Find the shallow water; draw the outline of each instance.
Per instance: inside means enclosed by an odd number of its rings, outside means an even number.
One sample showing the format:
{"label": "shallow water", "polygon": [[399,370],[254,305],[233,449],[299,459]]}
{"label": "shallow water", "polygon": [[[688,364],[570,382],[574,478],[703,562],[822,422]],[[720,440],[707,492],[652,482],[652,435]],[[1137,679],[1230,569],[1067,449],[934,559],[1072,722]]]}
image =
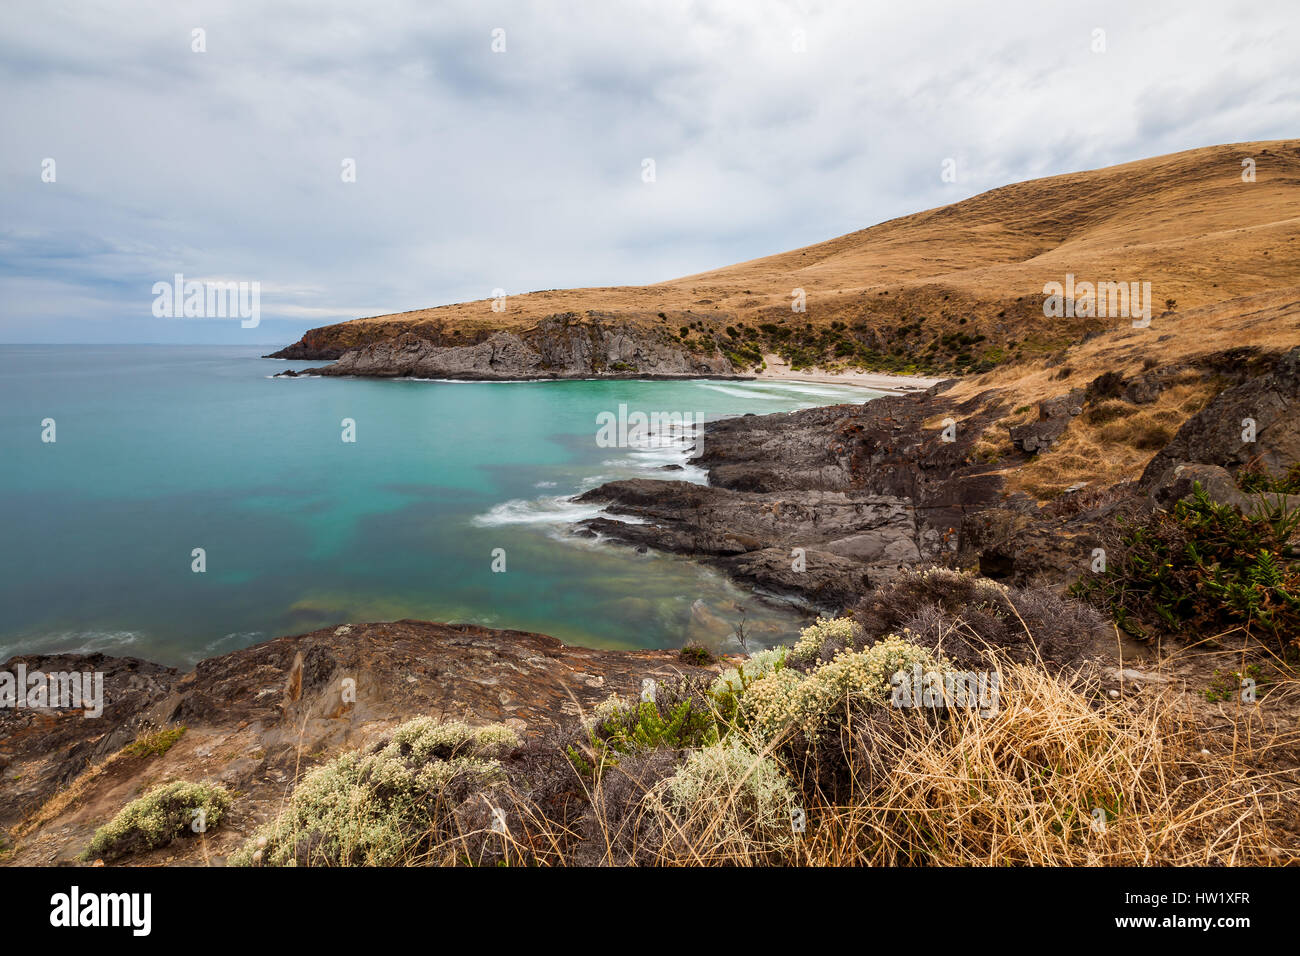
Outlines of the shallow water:
{"label": "shallow water", "polygon": [[[585,381],[489,384],[269,377],[296,364],[264,360],[251,348],[140,346],[0,346],[0,517],[5,533],[0,558],[0,661],[19,651],[99,650],[182,664],[278,636],[345,622],[415,618],[544,631],[575,645],[670,648],[696,637],[716,648],[727,646],[743,606],[753,646],[790,638],[801,621],[796,613],[757,602],[701,563],[568,536],[569,522],[597,511],[565,500],[601,482],[627,476],[703,479],[696,470],[664,471],[662,465],[685,460],[684,447],[600,447],[597,415],[627,410],[718,417],[867,399],[875,394],[852,387],[798,383]],[[42,419],[55,419],[56,442],[42,442]],[[355,420],[355,443],[341,440],[346,418]],[[193,571],[195,548],[205,549],[206,571]]]}

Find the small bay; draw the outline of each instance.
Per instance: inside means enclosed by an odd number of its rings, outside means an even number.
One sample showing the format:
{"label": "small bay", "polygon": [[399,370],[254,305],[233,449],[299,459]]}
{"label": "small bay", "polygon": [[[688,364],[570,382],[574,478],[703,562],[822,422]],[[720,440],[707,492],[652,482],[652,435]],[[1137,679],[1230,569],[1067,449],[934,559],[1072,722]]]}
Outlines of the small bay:
{"label": "small bay", "polygon": [[[569,535],[570,522],[597,512],[567,499],[606,480],[634,477],[704,480],[694,469],[664,470],[685,460],[681,448],[608,448],[597,444],[598,416],[620,410],[726,417],[874,398],[860,387],[783,382],[613,381],[478,383],[270,377],[284,369],[310,366],[260,359],[261,348],[146,346],[0,346],[0,523],[0,660],[19,652],[100,651],[182,665],[275,637],[349,622],[417,618],[539,631],[573,644],[610,647],[675,647],[693,638],[722,650],[743,614],[752,647],[792,638],[803,616],[754,599],[705,564]],[[55,420],[55,442],[41,441],[45,419]],[[206,571],[194,572],[194,549],[203,549]],[[344,442],[345,418],[355,422],[355,442]]]}

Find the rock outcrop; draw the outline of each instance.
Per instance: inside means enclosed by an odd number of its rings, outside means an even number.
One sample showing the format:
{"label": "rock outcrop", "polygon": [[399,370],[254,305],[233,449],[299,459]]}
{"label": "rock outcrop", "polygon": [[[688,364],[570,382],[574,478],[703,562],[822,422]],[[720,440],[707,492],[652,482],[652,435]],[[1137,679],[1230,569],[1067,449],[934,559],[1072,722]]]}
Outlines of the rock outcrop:
{"label": "rock outcrop", "polygon": [[[6,863],[41,865],[73,862],[97,828],[151,785],[171,779],[212,780],[239,794],[227,820],[208,834],[205,846],[189,840],[131,860],[139,864],[217,860],[237,848],[252,830],[280,810],[285,793],[310,768],[341,751],[368,746],[394,725],[421,715],[511,726],[522,738],[535,738],[615,693],[638,693],[645,678],[660,680],[708,670],[679,661],[676,651],[579,649],[542,634],[412,621],[334,627],[271,641],[201,662],[187,675],[156,664],[100,655],[15,658],[3,666],[10,671],[22,660],[31,669],[103,672],[106,706],[102,717],[84,718],[80,711],[0,709],[0,832],[14,852],[0,857]],[[140,731],[169,726],[186,730],[165,753],[130,755],[122,750]]]}
{"label": "rock outcrop", "polygon": [[317,370],[317,374],[334,376],[405,377],[487,381],[606,377],[735,377],[730,361],[718,350],[693,352],[679,345],[666,330],[634,324],[616,317],[568,314],[549,318],[523,331],[500,331],[468,344],[434,340],[414,332],[405,332],[394,338],[366,344],[346,351],[334,364]]}
{"label": "rock outcrop", "polygon": [[1270,372],[1244,381],[1219,393],[1206,407],[1186,421],[1166,447],[1156,454],[1144,471],[1140,483],[1144,490],[1151,490],[1158,484],[1167,482],[1170,470],[1178,465],[1193,464],[1217,466],[1234,473],[1246,465],[1258,467],[1275,477],[1281,476],[1292,464],[1300,460],[1300,346],[1286,354]]}
{"label": "rock outcrop", "polygon": [[1064,433],[1072,418],[1082,413],[1084,396],[1083,390],[1076,389],[1065,395],[1039,403],[1037,420],[1009,428],[1009,436],[1011,443],[1026,453],[1038,453],[1050,449]]}
{"label": "rock outcrop", "polygon": [[[607,483],[584,494],[578,500],[608,504],[606,515],[582,522],[582,530],[629,543],[701,557],[766,591],[801,600],[819,610],[838,611],[851,604],[867,585],[887,580],[901,567],[925,561],[943,562],[957,555],[964,516],[998,502],[1003,480],[970,461],[970,448],[994,413],[992,409],[956,409],[942,397],[942,385],[922,393],[881,398],[864,404],[821,407],[790,413],[729,419],[706,425],[702,454],[693,460],[708,470],[710,487],[677,481],[636,480]],[[928,421],[949,411],[968,415],[968,426],[958,431]]]}

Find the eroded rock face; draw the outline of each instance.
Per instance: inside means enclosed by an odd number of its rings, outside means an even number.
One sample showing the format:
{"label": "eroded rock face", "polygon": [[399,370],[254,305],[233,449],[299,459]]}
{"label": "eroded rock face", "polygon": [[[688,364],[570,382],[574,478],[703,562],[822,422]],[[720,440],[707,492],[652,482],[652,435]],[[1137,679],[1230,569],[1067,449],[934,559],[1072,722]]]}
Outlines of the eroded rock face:
{"label": "eroded rock face", "polygon": [[1274,476],[1281,476],[1291,464],[1300,460],[1300,346],[1285,355],[1270,372],[1224,390],[1203,409],[1184,423],[1170,443],[1153,458],[1144,471],[1140,483],[1144,490],[1151,490],[1174,466],[1190,463],[1222,467],[1233,474],[1246,464],[1255,464]]}
{"label": "eroded rock face", "polygon": [[545,320],[532,329],[519,332],[497,332],[476,343],[461,345],[439,343],[412,332],[349,350],[334,364],[318,370],[318,374],[334,376],[411,377],[492,381],[607,376],[734,376],[731,364],[719,351],[692,353],[673,343],[663,330],[637,326],[616,319],[606,322],[599,316],[560,315]]}
{"label": "eroded rock face", "polygon": [[166,695],[179,674],[175,669],[133,658],[118,658],[97,654],[63,654],[55,655],[18,655],[6,662],[0,670],[16,675],[21,665],[29,676],[35,673],[102,674],[103,712],[98,716],[85,716],[86,707],[72,709],[13,707],[0,708],[0,828],[7,828],[66,785],[82,771],[131,742],[146,723],[145,714]]}

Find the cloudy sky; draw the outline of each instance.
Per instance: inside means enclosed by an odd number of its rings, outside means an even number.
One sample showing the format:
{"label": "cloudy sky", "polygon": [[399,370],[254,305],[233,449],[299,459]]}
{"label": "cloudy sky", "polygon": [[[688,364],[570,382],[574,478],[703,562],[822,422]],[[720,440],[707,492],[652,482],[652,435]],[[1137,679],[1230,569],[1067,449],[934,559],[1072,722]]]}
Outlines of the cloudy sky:
{"label": "cloudy sky", "polygon": [[[1078,3],[1038,0],[977,2],[573,0],[223,3],[5,1],[0,14],[0,342],[290,342],[307,328],[347,318],[548,288],[654,282],[804,245],[1008,183],[1211,144],[1295,136],[1300,128],[1300,9],[1294,0],[1156,0]],[[262,323],[155,319],[152,286],[179,273],[189,278],[259,281]],[[956,160],[956,182],[940,177],[947,158]],[[655,182],[643,181],[643,160],[654,159]],[[355,182],[344,182],[344,160],[355,160]]]}

